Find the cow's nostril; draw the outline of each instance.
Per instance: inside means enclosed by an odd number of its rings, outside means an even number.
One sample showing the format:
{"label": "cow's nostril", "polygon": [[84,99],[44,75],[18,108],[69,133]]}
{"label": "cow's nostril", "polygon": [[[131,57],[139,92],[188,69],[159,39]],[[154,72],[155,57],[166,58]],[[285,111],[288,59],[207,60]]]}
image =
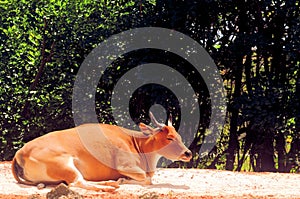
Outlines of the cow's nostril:
{"label": "cow's nostril", "polygon": [[187,151],[184,153],[186,157],[188,157],[192,156],[192,152],[191,151]]}

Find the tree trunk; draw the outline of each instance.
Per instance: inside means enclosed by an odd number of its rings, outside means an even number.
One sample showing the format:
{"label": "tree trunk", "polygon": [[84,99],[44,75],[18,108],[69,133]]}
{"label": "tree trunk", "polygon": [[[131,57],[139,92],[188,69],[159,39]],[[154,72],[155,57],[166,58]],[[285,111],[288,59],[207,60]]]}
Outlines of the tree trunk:
{"label": "tree trunk", "polygon": [[[229,143],[226,156],[226,170],[233,170],[234,168],[235,155],[237,148],[238,145],[237,128],[238,121],[239,109],[232,108],[232,115],[230,121],[230,130]],[[243,74],[243,63],[242,65],[243,60],[241,56],[240,59],[237,63],[240,64],[237,68],[236,70],[235,77],[236,81],[235,82],[235,88],[233,96],[233,99],[237,99],[241,94],[242,72]]]}
{"label": "tree trunk", "polygon": [[278,170],[276,171],[281,172],[286,172],[286,158],[285,143],[285,139],[283,133],[279,133],[279,134],[276,138],[276,148],[278,155]]}
{"label": "tree trunk", "polygon": [[267,136],[265,138],[262,149],[261,147],[261,152],[259,155],[261,160],[260,165],[260,171],[265,172],[275,172],[274,152],[273,141],[273,136],[270,136],[269,133],[266,133]]}

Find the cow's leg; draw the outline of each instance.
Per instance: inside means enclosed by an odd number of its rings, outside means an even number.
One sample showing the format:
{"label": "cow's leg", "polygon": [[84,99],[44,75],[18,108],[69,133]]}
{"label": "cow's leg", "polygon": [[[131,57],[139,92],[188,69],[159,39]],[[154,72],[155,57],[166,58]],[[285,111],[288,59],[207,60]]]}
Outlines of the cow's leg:
{"label": "cow's leg", "polygon": [[110,186],[116,188],[117,188],[121,187],[118,185],[121,184],[117,181],[111,180],[107,181],[95,181],[97,182],[92,181],[88,181],[90,185],[91,184],[95,185]]}
{"label": "cow's leg", "polygon": [[24,158],[24,168],[25,176],[29,181],[34,182],[40,183],[47,182],[44,184],[53,184],[59,182],[63,182],[67,183],[71,187],[78,187],[90,190],[99,191],[105,191],[112,192],[117,188],[116,183],[107,183],[105,182],[96,184],[85,180],[81,173],[76,167],[74,163],[74,158],[64,154],[60,155],[56,153],[48,151],[42,151],[45,153],[35,153],[31,154],[28,158]]}
{"label": "cow's leg", "polygon": [[146,178],[142,180],[137,180],[133,179],[121,178],[117,180],[119,181],[116,181],[120,184],[131,184],[146,185],[152,185],[152,181],[151,177],[146,177]]}
{"label": "cow's leg", "polygon": [[98,191],[102,191],[109,192],[115,191],[115,189],[119,187],[117,182],[113,183],[113,182],[106,181],[100,182],[94,182],[86,181],[80,172],[76,167],[74,163],[74,161],[72,157],[70,157],[66,166],[65,165],[61,165],[61,166],[66,168],[60,169],[61,173],[56,170],[54,170],[56,177],[62,177],[66,175],[66,171],[67,173],[69,172],[76,176],[75,178],[73,177],[74,178],[65,179],[69,186],[74,187],[78,187],[90,190]]}
{"label": "cow's leg", "polygon": [[137,167],[121,168],[124,170],[119,170],[119,172],[123,175],[127,177],[128,178],[121,178],[116,181],[120,184],[132,184],[147,185],[151,185],[152,183],[151,177],[148,177],[145,172],[140,168],[136,166]]}
{"label": "cow's leg", "polygon": [[[115,182],[114,184],[110,183],[104,183],[104,184],[92,182],[83,180],[84,179],[78,179],[80,180],[76,180],[76,181],[69,184],[70,187],[76,187],[83,188],[89,190],[99,191],[112,192],[116,190],[119,186],[119,183]],[[117,183],[117,187],[116,185]]]}
{"label": "cow's leg", "polygon": [[136,163],[140,162],[139,157],[137,154],[133,154],[125,153],[123,155],[121,151],[118,155],[119,158],[116,161],[117,169],[119,173],[127,177],[128,178],[120,178],[117,182],[120,184],[133,184],[148,185],[152,184],[151,178],[147,176],[146,172]]}

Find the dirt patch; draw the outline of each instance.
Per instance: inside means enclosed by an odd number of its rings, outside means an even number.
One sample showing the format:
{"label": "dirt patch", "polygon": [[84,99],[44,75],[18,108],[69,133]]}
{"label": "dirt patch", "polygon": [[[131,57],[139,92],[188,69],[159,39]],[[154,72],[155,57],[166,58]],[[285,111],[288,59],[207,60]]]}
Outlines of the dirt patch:
{"label": "dirt patch", "polygon": [[[272,198],[276,199],[287,198],[300,198],[300,174],[266,173],[240,172],[235,172],[215,170],[189,169],[158,169],[153,179],[154,185],[149,186],[131,185],[123,185],[113,193],[109,193],[89,191],[78,188],[72,188],[73,191],[77,192],[85,198],[90,199],[99,198],[110,199],[125,198],[147,199],[192,198],[201,198],[205,199],[220,198],[249,198],[253,199],[260,198]],[[2,162],[0,165],[0,199],[42,199],[46,198],[46,194],[51,191],[54,187],[49,187],[39,190],[35,187],[17,184],[11,173],[11,162]]]}

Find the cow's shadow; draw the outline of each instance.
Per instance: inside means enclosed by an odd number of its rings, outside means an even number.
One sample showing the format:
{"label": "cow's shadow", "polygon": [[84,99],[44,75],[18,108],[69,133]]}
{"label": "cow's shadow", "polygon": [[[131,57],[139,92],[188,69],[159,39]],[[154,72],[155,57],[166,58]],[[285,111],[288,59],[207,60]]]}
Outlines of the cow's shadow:
{"label": "cow's shadow", "polygon": [[190,187],[186,185],[175,185],[168,183],[163,183],[159,184],[145,185],[144,186],[144,187],[149,189],[158,188],[163,188],[178,189],[182,189],[186,190],[191,188]]}

